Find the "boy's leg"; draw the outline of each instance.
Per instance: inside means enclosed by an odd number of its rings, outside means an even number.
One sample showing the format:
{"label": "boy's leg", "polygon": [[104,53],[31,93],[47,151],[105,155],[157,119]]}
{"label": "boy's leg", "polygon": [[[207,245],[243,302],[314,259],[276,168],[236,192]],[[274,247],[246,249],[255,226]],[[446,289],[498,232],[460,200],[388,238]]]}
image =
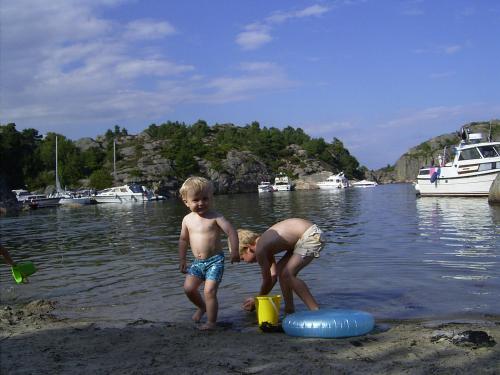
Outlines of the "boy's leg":
{"label": "boy's leg", "polygon": [[278,279],[279,281],[285,306],[285,314],[289,314],[295,312],[293,297],[293,291],[292,286],[290,282],[286,282],[282,277],[282,273],[291,257],[292,253],[287,252],[278,262],[276,266],[277,268]]}
{"label": "boy's leg", "polygon": [[216,326],[217,317],[218,313],[218,307],[217,292],[219,284],[216,280],[206,280],[205,282],[204,293],[206,309],[207,317],[207,322],[199,329],[205,330],[214,329]]}
{"label": "boy's leg", "polygon": [[195,322],[199,322],[206,310],[206,305],[199,291],[199,287],[204,281],[192,275],[187,275],[185,281],[184,285],[184,289],[185,293],[191,302],[199,308],[192,317]]}
{"label": "boy's leg", "polygon": [[[312,256],[303,257],[294,253],[286,263],[282,271],[281,271],[279,279],[282,286],[282,291],[292,289],[306,305],[311,310],[318,310],[319,306],[306,285],[302,280],[297,277],[297,274],[314,259]],[[294,312],[293,301],[292,299],[292,305],[288,307],[292,311],[287,311],[287,300],[285,298],[285,312]]]}

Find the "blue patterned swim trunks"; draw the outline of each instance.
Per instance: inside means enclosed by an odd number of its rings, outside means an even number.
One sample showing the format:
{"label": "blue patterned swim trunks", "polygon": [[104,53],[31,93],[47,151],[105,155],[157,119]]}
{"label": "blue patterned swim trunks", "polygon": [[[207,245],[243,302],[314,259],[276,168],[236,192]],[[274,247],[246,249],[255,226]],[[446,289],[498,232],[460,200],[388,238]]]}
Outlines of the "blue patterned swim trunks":
{"label": "blue patterned swim trunks", "polygon": [[222,279],[224,271],[224,254],[222,252],[206,259],[195,259],[191,266],[190,266],[188,270],[188,274],[196,277],[202,280],[213,280],[220,283]]}

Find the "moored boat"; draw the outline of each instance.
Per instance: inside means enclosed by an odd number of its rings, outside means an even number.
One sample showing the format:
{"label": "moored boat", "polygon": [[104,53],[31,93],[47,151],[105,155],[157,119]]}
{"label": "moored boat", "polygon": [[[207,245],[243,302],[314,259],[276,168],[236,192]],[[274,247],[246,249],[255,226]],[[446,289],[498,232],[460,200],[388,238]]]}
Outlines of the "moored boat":
{"label": "moored boat", "polygon": [[353,182],[351,184],[352,187],[374,187],[378,185],[377,182],[368,180],[363,180],[359,181]]}
{"label": "moored boat", "polygon": [[270,182],[264,181],[258,185],[258,191],[259,193],[272,192],[274,191],[273,187]]}
{"label": "moored boat", "polygon": [[436,165],[421,168],[418,173],[417,180],[415,185],[416,193],[421,196],[488,196],[490,187],[492,183],[500,172],[500,142],[494,142],[489,139],[485,142],[481,133],[470,133],[469,129],[463,128],[461,132],[462,141],[455,147],[453,160],[449,162],[446,161],[446,148],[443,152],[443,155],[439,157],[440,162]]}
{"label": "moored boat", "polygon": [[137,202],[141,202],[153,200],[152,196],[149,192],[145,191],[141,185],[135,184],[127,184],[123,185],[102,190],[92,197],[98,203],[118,203]]}
{"label": "moored boat", "polygon": [[54,207],[60,205],[60,198],[52,197],[48,197],[43,194],[35,194],[23,189],[11,190],[16,195],[16,199],[25,207],[28,207],[33,209],[37,208]]}
{"label": "moored boat", "polygon": [[292,190],[292,186],[288,177],[289,176],[287,176],[283,174],[279,174],[279,175],[275,177],[274,185],[272,185],[273,190],[276,191],[290,191]]}
{"label": "moored boat", "polygon": [[339,189],[348,188],[350,185],[349,181],[342,171],[336,175],[332,175],[328,177],[325,181],[318,182],[317,185],[320,189]]}

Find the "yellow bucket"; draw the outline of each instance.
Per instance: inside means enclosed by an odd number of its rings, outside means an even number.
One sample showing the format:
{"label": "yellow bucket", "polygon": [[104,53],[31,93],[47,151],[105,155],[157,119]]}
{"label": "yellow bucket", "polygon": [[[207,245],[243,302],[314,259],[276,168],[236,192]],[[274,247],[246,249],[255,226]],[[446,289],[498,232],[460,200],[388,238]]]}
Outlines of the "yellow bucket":
{"label": "yellow bucket", "polygon": [[266,322],[269,324],[277,326],[279,318],[280,311],[281,295],[268,295],[264,296],[259,296],[255,297],[255,301],[257,317],[259,326]]}

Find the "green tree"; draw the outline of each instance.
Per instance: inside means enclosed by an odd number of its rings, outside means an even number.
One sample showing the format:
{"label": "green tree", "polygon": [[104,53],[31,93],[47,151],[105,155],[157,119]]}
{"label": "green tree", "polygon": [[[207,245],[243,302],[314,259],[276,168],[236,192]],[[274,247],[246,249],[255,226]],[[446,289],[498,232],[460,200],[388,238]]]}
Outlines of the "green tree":
{"label": "green tree", "polygon": [[101,169],[94,171],[90,176],[90,183],[91,187],[100,190],[106,188],[107,188],[113,185],[113,178],[109,170],[105,169]]}

